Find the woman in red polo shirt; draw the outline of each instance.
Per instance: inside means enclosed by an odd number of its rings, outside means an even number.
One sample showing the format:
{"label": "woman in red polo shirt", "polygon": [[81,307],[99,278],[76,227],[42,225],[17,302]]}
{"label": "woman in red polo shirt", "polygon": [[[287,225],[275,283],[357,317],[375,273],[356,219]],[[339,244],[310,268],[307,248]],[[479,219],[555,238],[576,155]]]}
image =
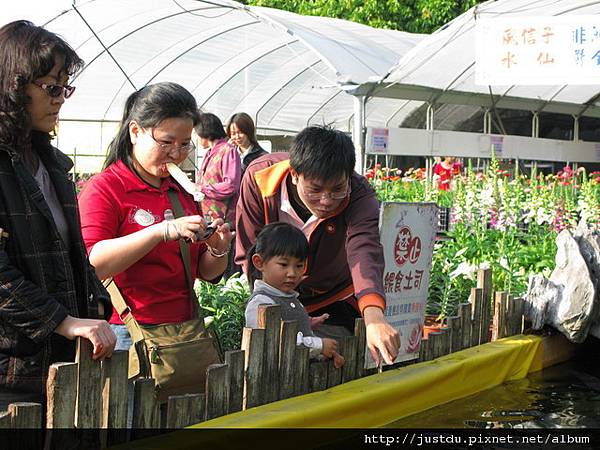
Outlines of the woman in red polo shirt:
{"label": "woman in red polo shirt", "polygon": [[[137,321],[145,325],[181,322],[192,319],[192,309],[187,281],[178,243],[181,237],[190,241],[192,275],[206,280],[217,279],[226,268],[232,233],[222,219],[213,221],[216,231],[206,242],[198,242],[207,226],[197,203],[171,177],[166,167],[168,163],[180,164],[194,148],[190,135],[199,118],[195,99],[185,88],[174,83],[159,83],[145,87],[128,97],[118,133],[109,146],[108,155],[103,172],[92,178],[82,191],[79,198],[82,232],[90,260],[100,280],[112,277]],[[117,336],[117,349],[129,349],[132,340],[117,313],[113,311],[110,323]],[[173,209],[167,193],[171,189],[176,192],[186,215],[173,220]]]}

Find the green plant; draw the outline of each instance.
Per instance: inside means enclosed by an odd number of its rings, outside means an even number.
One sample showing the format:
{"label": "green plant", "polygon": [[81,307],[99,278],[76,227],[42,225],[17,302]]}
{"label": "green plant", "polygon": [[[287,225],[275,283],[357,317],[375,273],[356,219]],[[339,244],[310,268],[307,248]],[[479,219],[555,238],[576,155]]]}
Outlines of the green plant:
{"label": "green plant", "polygon": [[223,279],[216,284],[198,280],[195,285],[195,290],[201,307],[205,315],[205,323],[217,333],[223,351],[239,349],[241,345],[242,332],[245,322],[245,310],[246,302],[250,295],[246,277],[235,274],[227,280]]}

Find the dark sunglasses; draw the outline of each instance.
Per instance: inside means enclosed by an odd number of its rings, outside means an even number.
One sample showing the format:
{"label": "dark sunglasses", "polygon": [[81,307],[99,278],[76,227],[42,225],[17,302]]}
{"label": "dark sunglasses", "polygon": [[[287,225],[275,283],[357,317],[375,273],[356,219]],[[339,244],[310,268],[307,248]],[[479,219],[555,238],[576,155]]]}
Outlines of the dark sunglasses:
{"label": "dark sunglasses", "polygon": [[65,99],[69,98],[73,94],[75,90],[74,86],[65,85],[65,86],[61,85],[57,85],[35,82],[37,81],[32,81],[32,85],[33,84],[42,89],[51,97],[58,97],[63,94]]}

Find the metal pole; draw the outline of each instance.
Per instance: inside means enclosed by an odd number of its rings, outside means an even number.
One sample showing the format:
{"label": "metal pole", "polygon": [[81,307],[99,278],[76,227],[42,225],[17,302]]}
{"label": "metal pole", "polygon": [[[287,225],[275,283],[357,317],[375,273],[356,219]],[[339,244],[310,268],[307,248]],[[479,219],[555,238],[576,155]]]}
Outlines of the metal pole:
{"label": "metal pole", "polygon": [[365,151],[364,120],[365,96],[353,96],[354,120],[353,124],[352,137],[354,143],[356,156],[356,167],[360,174],[364,174],[366,170],[365,166],[366,162]]}

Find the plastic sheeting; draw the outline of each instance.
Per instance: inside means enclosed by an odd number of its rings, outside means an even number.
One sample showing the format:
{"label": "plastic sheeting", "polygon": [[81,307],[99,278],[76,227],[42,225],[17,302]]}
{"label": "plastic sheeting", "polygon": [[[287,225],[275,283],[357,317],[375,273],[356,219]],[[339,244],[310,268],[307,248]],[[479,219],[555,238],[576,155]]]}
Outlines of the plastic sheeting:
{"label": "plastic sheeting", "polygon": [[[349,132],[352,124],[353,100],[344,90],[345,85],[355,85],[384,76],[423,36],[388,30],[379,30],[351,22],[328,18],[303,16],[267,8],[249,7],[227,0],[202,1],[188,0],[98,0],[76,1],[74,8],[69,1],[11,1],[11,7],[4,11],[1,23],[24,17],[63,36],[86,62],[85,68],[74,81],[78,91],[63,107],[60,118],[66,121],[119,121],[125,98],[135,89],[160,81],[173,81],[181,84],[195,94],[202,109],[218,114],[224,122],[233,112],[244,111],[252,115],[263,133],[294,133],[310,124],[330,124]],[[384,116],[380,105],[375,114]],[[390,115],[396,105],[389,104]]]}
{"label": "plastic sheeting", "polygon": [[[373,97],[396,98],[441,104],[453,104],[527,110],[600,117],[600,81],[595,85],[523,86],[483,86],[475,84],[475,17],[486,18],[517,16],[543,16],[596,15],[600,13],[600,1],[584,0],[500,0],[487,2],[471,9],[423,40],[404,56],[382,83],[367,83],[359,88],[359,92],[365,93],[372,89]],[[403,109],[415,109],[410,103],[403,105]]]}

